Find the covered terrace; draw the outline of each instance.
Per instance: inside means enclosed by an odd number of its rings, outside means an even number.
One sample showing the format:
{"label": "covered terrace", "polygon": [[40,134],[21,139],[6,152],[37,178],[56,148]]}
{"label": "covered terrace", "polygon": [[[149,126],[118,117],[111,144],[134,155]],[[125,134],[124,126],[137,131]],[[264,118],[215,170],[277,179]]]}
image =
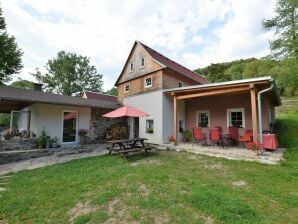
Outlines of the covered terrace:
{"label": "covered terrace", "polygon": [[[190,130],[198,126],[202,128],[203,132],[209,134],[210,128],[215,127],[221,127],[223,132],[226,133],[229,131],[229,127],[234,126],[238,127],[239,135],[243,135],[246,130],[252,130],[253,141],[257,142],[260,129],[265,130],[271,130],[275,117],[275,106],[279,106],[281,103],[277,89],[273,79],[270,77],[256,78],[216,83],[185,87],[166,90],[165,94],[170,95],[173,99],[173,134],[177,142],[181,139],[179,133],[181,129]],[[259,118],[262,122],[258,121]]]}

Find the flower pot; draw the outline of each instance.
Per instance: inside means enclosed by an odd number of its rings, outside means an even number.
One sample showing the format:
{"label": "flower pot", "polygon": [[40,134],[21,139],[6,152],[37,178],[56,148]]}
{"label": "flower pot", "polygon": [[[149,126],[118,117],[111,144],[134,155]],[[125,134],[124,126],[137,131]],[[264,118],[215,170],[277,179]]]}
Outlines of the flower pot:
{"label": "flower pot", "polygon": [[171,146],[175,146],[176,144],[176,142],[172,141],[174,142],[170,142]]}
{"label": "flower pot", "polygon": [[81,145],[85,145],[87,140],[86,136],[80,136],[80,143]]}

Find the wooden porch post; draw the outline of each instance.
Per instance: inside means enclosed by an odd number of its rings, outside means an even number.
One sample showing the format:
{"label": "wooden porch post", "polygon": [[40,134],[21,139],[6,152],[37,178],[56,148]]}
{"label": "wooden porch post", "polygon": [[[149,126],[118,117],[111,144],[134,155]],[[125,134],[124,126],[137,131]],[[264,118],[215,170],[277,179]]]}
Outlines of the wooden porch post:
{"label": "wooden porch post", "polygon": [[250,89],[251,103],[252,119],[253,138],[253,141],[256,142],[257,142],[258,127],[257,116],[257,112],[256,95],[256,90],[254,85],[250,85]]}
{"label": "wooden porch post", "polygon": [[174,109],[173,114],[174,114],[173,119],[174,119],[173,122],[173,136],[175,137],[176,143],[178,142],[177,129],[178,129],[177,126],[177,117],[178,119],[177,112],[177,98],[175,95],[173,98],[174,102],[173,103],[173,111]]}

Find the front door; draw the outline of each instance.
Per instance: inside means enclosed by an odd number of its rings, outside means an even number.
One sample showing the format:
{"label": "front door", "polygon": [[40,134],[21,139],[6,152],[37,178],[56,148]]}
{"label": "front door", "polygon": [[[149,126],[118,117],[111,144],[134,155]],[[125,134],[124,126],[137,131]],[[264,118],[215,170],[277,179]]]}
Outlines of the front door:
{"label": "front door", "polygon": [[139,118],[135,117],[134,120],[134,127],[133,125],[134,129],[133,127],[134,133],[133,131],[134,135],[134,138],[138,138],[139,136]]}
{"label": "front door", "polygon": [[75,111],[64,111],[63,114],[63,123],[62,142],[65,143],[73,143],[77,141],[77,131],[78,117],[78,113]]}

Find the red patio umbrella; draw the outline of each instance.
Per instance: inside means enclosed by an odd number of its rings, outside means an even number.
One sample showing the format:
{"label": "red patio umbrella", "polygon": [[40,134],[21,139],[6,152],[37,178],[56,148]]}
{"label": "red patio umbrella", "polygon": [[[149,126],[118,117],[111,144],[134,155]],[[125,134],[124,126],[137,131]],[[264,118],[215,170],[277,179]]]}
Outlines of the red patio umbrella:
{"label": "red patio umbrella", "polygon": [[102,116],[104,117],[111,118],[126,117],[124,116],[131,117],[142,117],[150,115],[137,109],[133,107],[128,106],[124,106],[122,107],[110,112],[103,115]]}

